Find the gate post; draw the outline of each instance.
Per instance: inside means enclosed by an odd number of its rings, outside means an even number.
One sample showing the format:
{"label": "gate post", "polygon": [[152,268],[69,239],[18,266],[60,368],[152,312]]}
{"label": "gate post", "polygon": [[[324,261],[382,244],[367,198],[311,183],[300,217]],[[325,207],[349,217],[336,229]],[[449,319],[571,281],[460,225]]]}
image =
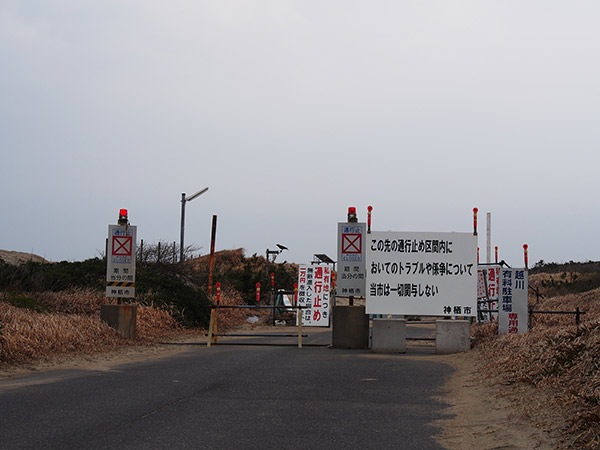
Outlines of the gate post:
{"label": "gate post", "polygon": [[436,320],[436,354],[447,354],[464,352],[470,349],[470,320]]}

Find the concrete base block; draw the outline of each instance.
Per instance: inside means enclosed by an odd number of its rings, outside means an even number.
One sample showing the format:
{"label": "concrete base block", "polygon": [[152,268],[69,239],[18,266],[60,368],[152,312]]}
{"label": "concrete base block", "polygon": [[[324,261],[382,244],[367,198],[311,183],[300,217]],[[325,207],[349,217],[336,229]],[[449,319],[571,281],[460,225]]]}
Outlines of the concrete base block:
{"label": "concrete base block", "polygon": [[406,353],[406,320],[402,319],[377,319],[373,319],[372,339],[371,350],[377,353]]}
{"label": "concrete base block", "polygon": [[470,321],[466,320],[436,320],[436,354],[448,354],[464,352],[470,350]]}
{"label": "concrete base block", "polygon": [[369,347],[369,317],[366,313],[365,306],[352,306],[341,305],[333,307],[332,326],[332,346],[335,348],[364,349]]}
{"label": "concrete base block", "polygon": [[101,305],[101,312],[100,316],[102,321],[118,331],[127,338],[134,339],[136,336],[136,329],[137,307],[136,305]]}

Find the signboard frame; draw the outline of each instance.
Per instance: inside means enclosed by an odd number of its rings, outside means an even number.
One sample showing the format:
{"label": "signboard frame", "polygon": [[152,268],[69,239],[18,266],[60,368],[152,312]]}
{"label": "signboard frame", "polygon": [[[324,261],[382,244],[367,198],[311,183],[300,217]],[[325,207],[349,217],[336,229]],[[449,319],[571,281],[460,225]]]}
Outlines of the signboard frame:
{"label": "signboard frame", "polygon": [[501,268],[500,297],[498,307],[498,334],[519,334],[528,332],[528,271],[524,268]]}
{"label": "signboard frame", "polygon": [[108,225],[108,232],[107,259],[106,285],[106,297],[123,298],[135,298],[136,252],[136,247],[137,227],[130,225]]}
{"label": "signboard frame", "polygon": [[330,322],[331,302],[331,281],[332,269],[328,264],[322,263],[321,264],[299,265],[298,284],[298,291],[297,304],[303,308],[298,310],[298,314],[296,320],[298,326],[300,323],[300,313],[302,316],[302,326],[309,326],[328,327]]}
{"label": "signboard frame", "polygon": [[342,223],[338,223],[338,250],[337,273],[337,287],[336,292],[338,297],[366,297],[366,274],[365,251],[365,242],[368,236],[366,232],[366,224],[361,222],[346,222]]}
{"label": "signboard frame", "polygon": [[430,316],[477,316],[477,237],[471,233],[443,232],[372,232],[368,235],[366,247],[367,285],[366,310],[367,314],[388,314]]}

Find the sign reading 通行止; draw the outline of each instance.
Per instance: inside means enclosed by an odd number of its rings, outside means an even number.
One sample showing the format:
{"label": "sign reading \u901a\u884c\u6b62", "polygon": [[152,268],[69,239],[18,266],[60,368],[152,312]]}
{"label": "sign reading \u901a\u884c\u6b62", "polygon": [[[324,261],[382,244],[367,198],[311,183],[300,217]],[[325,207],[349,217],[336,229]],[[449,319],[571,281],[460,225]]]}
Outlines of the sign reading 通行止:
{"label": "sign reading \u901a\u884c\u6b62", "polygon": [[502,268],[500,274],[500,292],[498,312],[498,334],[507,334],[527,333],[528,329],[528,271],[524,269],[514,268]]}
{"label": "sign reading \u901a\u884c\u6b62", "polygon": [[337,286],[337,295],[343,297],[354,296],[365,297],[365,256],[364,252],[365,236],[365,231],[366,227],[365,223],[338,223],[338,237]]}
{"label": "sign reading \u901a\u884c\u6b62", "polygon": [[[302,315],[302,324],[309,326],[329,326],[330,310],[330,296],[331,268],[326,264],[319,264],[315,265],[299,265],[298,290],[298,306],[304,307],[297,312]],[[297,318],[297,324],[299,324],[299,318]]]}
{"label": "sign reading \u901a\u884c\u6b62", "polygon": [[497,310],[497,303],[499,296],[500,265],[479,265],[478,272],[477,295],[481,309],[488,311],[486,312],[482,312],[478,319],[483,322],[496,321],[498,314],[490,310]]}
{"label": "sign reading \u901a\u884c\u6b62", "polygon": [[477,289],[476,236],[470,233],[394,232],[373,232],[368,235],[366,246],[366,314],[389,314],[433,316],[475,316],[477,311]]}
{"label": "sign reading \u901a\u884c\u6b62", "polygon": [[107,256],[106,297],[112,297],[135,298],[135,269],[136,247],[136,226],[109,225]]}

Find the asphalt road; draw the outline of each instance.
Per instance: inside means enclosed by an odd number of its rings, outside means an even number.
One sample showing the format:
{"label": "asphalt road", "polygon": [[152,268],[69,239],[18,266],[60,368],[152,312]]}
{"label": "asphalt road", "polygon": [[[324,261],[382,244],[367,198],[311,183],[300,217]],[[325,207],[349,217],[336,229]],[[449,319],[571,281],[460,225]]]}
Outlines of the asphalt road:
{"label": "asphalt road", "polygon": [[[0,448],[5,449],[280,449],[440,449],[431,436],[437,432],[430,422],[444,416],[444,406],[432,399],[452,371],[448,365],[402,355],[377,355],[365,350],[345,350],[314,346],[294,347],[219,345],[208,348],[202,345],[192,345],[183,353],[165,358],[118,366],[109,371],[83,370],[56,371],[0,380]],[[305,344],[318,344],[329,338],[322,333],[305,338]]]}

